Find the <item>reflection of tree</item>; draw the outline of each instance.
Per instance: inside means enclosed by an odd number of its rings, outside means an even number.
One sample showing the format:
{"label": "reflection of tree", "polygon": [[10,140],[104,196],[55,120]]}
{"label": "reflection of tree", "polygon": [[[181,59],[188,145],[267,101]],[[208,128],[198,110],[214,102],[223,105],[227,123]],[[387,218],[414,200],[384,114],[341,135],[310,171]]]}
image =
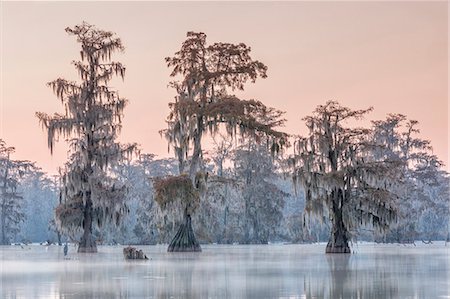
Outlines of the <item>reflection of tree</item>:
{"label": "reflection of tree", "polygon": [[125,285],[131,278],[123,267],[117,267],[117,263],[110,261],[99,262],[98,258],[91,256],[79,256],[73,259],[81,258],[78,260],[72,260],[64,261],[62,272],[58,273],[59,279],[58,283],[59,291],[58,289],[60,299],[69,297],[98,299],[103,298],[122,298],[127,297],[127,286]]}
{"label": "reflection of tree", "polygon": [[349,268],[350,256],[348,255],[334,257],[332,256],[327,256],[327,261],[329,269],[331,275],[331,279],[329,293],[330,297],[335,298],[351,298],[351,296],[354,291],[351,287],[353,281],[351,271]]}
{"label": "reflection of tree", "polygon": [[[325,256],[316,250],[322,245],[304,246],[293,245],[273,246],[207,246],[203,254],[189,253],[168,254],[163,246],[140,247],[152,259],[148,261],[124,261],[121,247],[102,247],[101,253],[94,255],[76,254],[74,246],[69,249],[70,260],[63,260],[62,248],[58,246],[36,247],[31,251],[9,248],[2,249],[5,257],[0,297],[11,298],[155,298],[161,299],[176,298],[311,298],[351,299],[368,298],[440,298],[448,294],[449,268],[448,250],[444,247],[431,246],[413,247],[375,246],[374,251],[367,248],[358,254]],[[28,268],[20,267],[24,261]]]}
{"label": "reflection of tree", "polygon": [[313,279],[305,278],[305,287],[306,298],[319,298],[348,299],[372,298],[376,299],[381,298],[397,298],[399,295],[399,282],[391,280],[390,273],[394,273],[394,269],[387,264],[385,259],[383,262],[376,259],[371,259],[375,265],[366,264],[362,265],[359,263],[369,263],[364,259],[349,255],[326,255],[329,272],[329,276],[324,276],[321,284]]}
{"label": "reflection of tree", "polygon": [[156,279],[164,277],[164,279],[153,281],[155,287],[154,292],[154,297],[159,299],[180,298],[194,299],[195,298],[203,298],[203,292],[206,290],[202,288],[205,277],[202,277],[202,271],[197,269],[197,263],[199,259],[198,253],[178,253],[175,255],[170,255],[169,260],[165,261],[156,268],[153,272]]}

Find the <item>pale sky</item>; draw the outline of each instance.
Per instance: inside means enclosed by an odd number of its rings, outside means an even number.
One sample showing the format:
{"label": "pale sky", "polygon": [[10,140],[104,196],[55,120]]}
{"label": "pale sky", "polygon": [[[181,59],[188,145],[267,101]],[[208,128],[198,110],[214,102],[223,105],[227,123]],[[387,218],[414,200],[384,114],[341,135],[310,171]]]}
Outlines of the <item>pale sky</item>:
{"label": "pale sky", "polygon": [[46,134],[39,125],[34,112],[62,112],[62,105],[45,83],[59,77],[76,80],[77,74],[70,62],[79,59],[79,47],[74,38],[67,35],[63,28],[86,21],[102,29],[116,32],[126,46],[125,53],[114,55],[114,60],[123,62],[127,68],[125,82],[114,81],[113,86],[130,101],[125,111],[121,141],[138,142],[144,151],[167,157],[167,143],[157,132],[165,127],[165,119],[169,111],[167,105],[173,99],[174,93],[167,85],[171,79],[163,58],[171,55],[179,49],[187,31],[201,31],[207,34],[209,42],[243,42],[252,47],[252,57],[268,65],[268,78],[249,84],[244,92],[239,93],[240,97],[257,99],[268,105],[286,111],[287,125],[284,130],[289,133],[305,133],[305,127],[300,118],[310,114],[317,105],[332,99],[356,109],[373,106],[374,110],[367,120],[384,119],[388,113],[401,113],[419,121],[423,137],[431,140],[437,155],[448,165],[448,3],[444,2],[140,2],[1,2],[1,41],[0,137],[16,149],[15,158],[35,161],[46,171],[53,173],[65,162],[67,146],[64,141],[59,142],[52,157],[48,149]]}

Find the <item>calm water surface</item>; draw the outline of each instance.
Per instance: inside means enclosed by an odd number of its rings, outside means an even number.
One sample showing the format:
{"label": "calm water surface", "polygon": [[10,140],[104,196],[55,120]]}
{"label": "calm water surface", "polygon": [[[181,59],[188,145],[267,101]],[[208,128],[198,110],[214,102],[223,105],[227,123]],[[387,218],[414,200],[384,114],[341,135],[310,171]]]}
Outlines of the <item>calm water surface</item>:
{"label": "calm water surface", "polygon": [[450,298],[450,243],[446,246],[442,241],[431,245],[404,246],[399,245],[361,244],[353,246],[354,254],[346,255],[324,255],[325,244],[296,245],[234,246],[217,245],[203,246],[203,253],[180,254],[166,253],[166,246],[140,246],[152,260],[146,261],[124,261],[122,254],[122,246],[99,247],[99,254],[77,254],[75,247],[69,247],[69,259],[63,259],[63,247],[53,246],[0,246],[1,298],[282,298]]}

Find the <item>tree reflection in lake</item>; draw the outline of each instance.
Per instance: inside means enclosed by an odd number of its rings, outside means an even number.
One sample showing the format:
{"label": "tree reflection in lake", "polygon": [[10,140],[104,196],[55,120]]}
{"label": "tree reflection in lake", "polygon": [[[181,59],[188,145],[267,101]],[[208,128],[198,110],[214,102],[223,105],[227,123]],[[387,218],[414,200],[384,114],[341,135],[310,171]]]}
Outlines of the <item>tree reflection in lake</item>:
{"label": "tree reflection in lake", "polygon": [[8,246],[0,247],[1,298],[201,298],[348,298],[352,299],[367,298],[434,298],[450,296],[450,247],[445,247],[443,243],[436,243],[432,245],[409,246],[364,244],[356,246],[354,254],[340,255],[327,255],[322,252],[324,244],[304,245],[275,245],[233,246],[217,245],[203,246],[203,253],[166,253],[166,246],[143,246],[144,252],[152,259],[148,261],[124,261],[121,246],[99,248],[99,253],[95,255],[73,253],[70,260],[65,260],[60,246],[50,246],[47,250],[41,246],[32,246],[22,249],[18,246]]}
{"label": "tree reflection in lake", "polygon": [[317,285],[312,287],[312,279],[305,279],[305,286],[306,298],[326,298],[345,299],[376,298],[383,298],[387,299],[394,298],[398,298],[398,286],[392,281],[389,278],[388,270],[377,265],[375,269],[363,267],[359,268],[358,263],[361,267],[361,262],[356,258],[350,254],[340,255],[333,254],[326,256],[329,271],[328,275],[323,277],[323,282],[313,280]]}

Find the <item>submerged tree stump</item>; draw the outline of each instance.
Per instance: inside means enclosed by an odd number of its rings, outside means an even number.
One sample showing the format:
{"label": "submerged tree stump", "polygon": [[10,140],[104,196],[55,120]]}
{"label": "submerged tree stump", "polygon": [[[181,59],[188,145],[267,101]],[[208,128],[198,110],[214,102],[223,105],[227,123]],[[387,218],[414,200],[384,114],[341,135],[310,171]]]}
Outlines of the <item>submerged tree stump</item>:
{"label": "submerged tree stump", "polygon": [[191,223],[191,219],[190,215],[184,214],[184,222],[180,226],[176,234],[169,245],[168,252],[201,252],[201,248],[194,234]]}
{"label": "submerged tree stump", "polygon": [[137,250],[136,248],[129,246],[123,249],[123,254],[125,259],[142,260],[148,260],[148,257],[144,254],[142,250]]}

